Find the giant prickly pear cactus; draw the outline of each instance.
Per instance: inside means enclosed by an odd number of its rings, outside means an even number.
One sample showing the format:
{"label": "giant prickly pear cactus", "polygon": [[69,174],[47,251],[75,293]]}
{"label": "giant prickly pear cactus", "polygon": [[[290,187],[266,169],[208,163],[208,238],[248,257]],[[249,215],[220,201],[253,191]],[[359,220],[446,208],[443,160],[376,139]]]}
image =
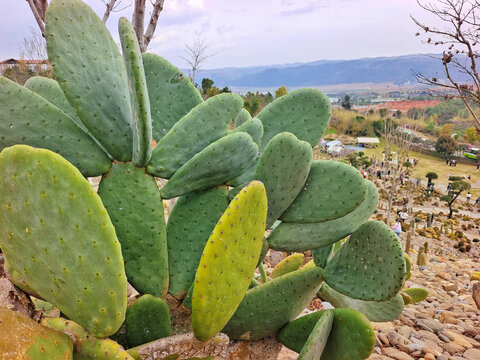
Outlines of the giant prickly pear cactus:
{"label": "giant prickly pear cactus", "polygon": [[[300,359],[323,359],[366,359],[372,350],[373,334],[365,318],[352,310],[339,308],[293,321],[314,298],[325,280],[320,294],[336,305],[358,309],[373,319],[391,319],[404,305],[399,294],[406,272],[402,248],[385,224],[365,223],[376,208],[379,196],[374,184],[364,180],[358,171],[340,162],[312,161],[312,147],[317,144],[328,123],[331,107],[327,97],[315,89],[296,90],[270,103],[252,120],[238,94],[222,94],[203,101],[197,90],[177,68],[155,54],[139,54],[136,36],[126,18],[119,23],[123,57],[104,24],[82,0],[53,0],[47,12],[47,46],[56,81],[35,77],[24,88],[0,77],[0,194],[0,243],[12,280],[24,290],[54,304],[68,319],[44,319],[42,324],[58,328],[77,339],[75,358],[130,357],[115,341],[95,338],[112,335],[122,324],[127,303],[126,276],[142,297],[129,297],[132,315],[123,327],[138,333],[155,329],[155,338],[170,334],[166,304],[148,294],[163,296],[170,308],[174,332],[193,332],[200,340],[213,339],[202,344],[202,356],[227,352],[227,338],[256,340],[282,332],[278,337],[300,353]],[[129,349],[135,360],[146,356],[177,358],[183,348],[197,348],[193,334],[181,334]],[[269,247],[290,252],[316,249],[317,259],[298,269],[302,254],[284,261],[269,277],[261,262]],[[163,199],[180,196],[165,230]],[[102,176],[98,197],[83,176]],[[155,324],[145,321],[144,309],[155,308],[159,315]],[[130,341],[135,345],[153,338],[141,337]],[[165,293],[170,279],[170,291],[177,299]],[[262,282],[253,271],[258,265]],[[48,358],[57,358],[53,349]],[[170,179],[166,183],[154,175]],[[153,138],[158,143],[152,151]]]}

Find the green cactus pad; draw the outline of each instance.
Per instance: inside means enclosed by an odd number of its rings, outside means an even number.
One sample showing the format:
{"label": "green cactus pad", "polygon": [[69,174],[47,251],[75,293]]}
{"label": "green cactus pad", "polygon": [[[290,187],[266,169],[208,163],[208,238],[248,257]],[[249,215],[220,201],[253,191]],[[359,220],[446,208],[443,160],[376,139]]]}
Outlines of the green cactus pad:
{"label": "green cactus pad", "polygon": [[316,89],[300,89],[291,92],[275,100],[264,108],[257,116],[262,121],[264,128],[264,135],[262,149],[266,147],[268,143],[273,137],[282,132],[291,132],[300,140],[308,142],[313,147],[318,143],[328,125],[331,114],[331,104],[329,99],[320,91]]}
{"label": "green cactus pad", "polygon": [[267,201],[265,187],[261,182],[255,181],[245,186],[231,202],[215,227],[205,246],[196,274],[192,298],[192,328],[196,338],[202,341],[207,340],[221,330],[232,316],[242,300],[250,284],[261,250],[267,212]]}
{"label": "green cactus pad", "polygon": [[142,56],[135,31],[130,23],[125,17],[120,17],[118,25],[118,30],[122,47],[123,56],[128,76],[130,88],[130,94],[133,111],[132,132],[133,130],[133,144],[132,161],[136,166],[141,167],[145,166],[150,160],[152,152],[152,122],[150,112],[150,104],[143,65]]}
{"label": "green cactus pad", "polygon": [[270,140],[269,144],[264,150],[256,170],[255,179],[264,182],[267,192],[268,206],[267,228],[271,227],[273,224],[292,203],[302,190],[309,174],[312,163],[313,154],[310,146],[307,142],[299,141],[292,133],[280,133]]}
{"label": "green cactus pad", "polygon": [[43,327],[22,313],[10,310],[0,305],[0,359],[23,360],[71,360],[73,357],[73,344],[69,337],[59,332]]}
{"label": "green cactus pad", "polygon": [[188,193],[178,199],[172,211],[169,216],[166,230],[167,234],[168,255],[169,267],[169,293],[178,299],[182,299],[192,283],[195,277],[195,272],[198,266],[202,252],[211,233],[218,221],[228,205],[228,191],[226,187],[220,187],[201,191]]}
{"label": "green cactus pad", "polygon": [[324,280],[334,289],[343,294],[356,299],[382,301],[387,300],[395,296],[403,286],[406,268],[402,246],[394,232],[382,222],[372,221],[364,224],[355,231],[327,265],[324,274]]}
{"label": "green cactus pad", "polygon": [[110,167],[111,163],[107,156],[96,144],[93,139],[62,111],[43,98],[31,91],[5,78],[0,77],[0,149],[17,144],[25,144],[37,147],[46,148],[60,154],[78,168],[84,176],[97,176],[106,172]]}
{"label": "green cactus pad", "polygon": [[68,101],[56,80],[48,78],[39,76],[35,76],[30,78],[25,82],[24,87],[34,92],[45,99],[52,104],[57,107],[61,110],[68,116],[81,128],[86,132],[88,132],[87,128],[83,124],[73,108]]}
{"label": "green cactus pad", "polygon": [[43,318],[41,321],[42,325],[55,330],[62,332],[70,337],[74,343],[74,360],[89,360],[93,359],[98,360],[111,360],[115,359],[122,360],[134,360],[119,344],[112,340],[108,339],[100,339],[95,337],[90,334],[81,326],[73,321],[61,318]]}
{"label": "green cactus pad", "polygon": [[[351,309],[333,309],[334,316],[333,325],[321,358],[321,360],[360,360],[367,359],[373,350],[375,343],[375,334],[369,322],[363,314]],[[297,352],[301,351],[320,318],[324,316],[324,311],[319,311],[303,316],[290,323],[281,330],[277,336],[278,340],[287,347]]]}
{"label": "green cactus pad", "polygon": [[161,190],[162,197],[167,199],[183,195],[192,191],[201,190],[222,184],[244,172],[256,157],[258,153],[258,147],[252,140],[251,136],[243,132],[239,132],[225,136],[205,148],[191,159],[176,172]]}
{"label": "green cactus pad", "polygon": [[410,278],[412,274],[411,271],[411,261],[409,256],[405,252],[405,256],[406,270],[405,281],[409,279]]}
{"label": "green cactus pad", "polygon": [[46,35],[48,55],[57,80],[69,102],[73,106],[83,123],[93,136],[100,141],[107,151],[116,159],[122,161],[127,161],[131,159],[132,149],[132,130],[131,125],[132,111],[126,70],[118,47],[105,25],[90,7],[80,0],[54,0],[49,4],[46,14]]}
{"label": "green cactus pad", "polygon": [[103,176],[99,186],[98,193],[102,200],[115,227],[116,233],[121,244],[123,256],[125,261],[125,270],[129,281],[139,292],[151,294],[157,296],[163,296],[168,288],[168,260],[163,203],[155,179],[144,171],[144,169],[135,167],[130,163],[117,163],[112,166],[111,171]]}
{"label": "green cactus pad", "polygon": [[298,254],[293,254],[285,258],[278,264],[274,268],[271,274],[271,278],[273,279],[291,272],[296,270],[302,265],[305,255],[300,253],[296,253]]}
{"label": "green cactus pad", "polygon": [[260,159],[260,156],[257,156],[257,157],[243,173],[228,181],[228,185],[241,189],[243,185],[254,180],[257,167],[258,163]]}
{"label": "green cactus pad", "polygon": [[248,290],[242,302],[233,316],[222,331],[232,339],[257,340],[275,334],[279,329],[299,315],[310,302],[317,292],[321,285],[322,279],[322,269],[314,267],[310,268],[300,269],[284,275],[252,289]]}
{"label": "green cactus pad", "polygon": [[[263,126],[262,122],[258,119],[256,117],[245,122],[241,125],[232,130],[229,130],[228,133],[243,132],[245,132],[249,134],[252,138],[255,143],[260,147],[262,142],[263,136]],[[241,109],[244,110],[246,109]]]}
{"label": "green cactus pad", "polygon": [[194,282],[192,282],[182,302],[182,305],[186,308],[190,310],[192,309],[192,298],[194,286]]}
{"label": "green cactus pad", "polygon": [[[235,118],[234,121],[234,127],[237,128],[249,120],[253,118],[252,117],[248,111],[247,109],[243,108],[241,110]],[[262,130],[263,128],[263,123],[262,125]]]}
{"label": "green cactus pad", "polygon": [[312,252],[313,257],[315,265],[324,268],[325,268],[333,253],[334,248],[334,244],[330,244],[330,245],[315,249]]}
{"label": "green cactus pad", "polygon": [[232,120],[242,107],[243,101],[239,95],[229,93],[217,95],[198,105],[194,108],[185,116],[173,125],[169,132],[159,141],[152,154],[152,158],[147,167],[147,171],[156,176],[164,178],[170,178],[178,169],[206,147],[223,137],[227,134],[228,126]]}
{"label": "green cactus pad", "polygon": [[403,290],[403,292],[410,296],[412,303],[416,303],[425,300],[428,296],[429,295],[428,290],[421,288],[408,288]]}
{"label": "green cactus pad", "polygon": [[147,294],[137,299],[133,305],[128,308],[125,319],[128,343],[130,347],[134,347],[152,341],[165,337],[171,336],[171,327],[170,314],[168,306],[163,300]]}
{"label": "green cactus pad", "polygon": [[328,338],[332,328],[334,319],[334,312],[331,310],[326,310],[322,315],[315,325],[300,352],[298,360],[318,360],[322,354],[328,340]]}
{"label": "green cactus pad", "polygon": [[281,220],[285,222],[304,223],[311,223],[324,222],[342,217],[350,213],[364,201],[367,191],[367,186],[360,172],[352,166],[340,162],[328,160],[317,160],[312,163],[311,168],[303,189],[287,210],[281,215]]}
{"label": "green cactus pad", "polygon": [[324,300],[329,302],[336,308],[350,308],[358,311],[364,314],[370,321],[380,322],[391,321],[397,318],[402,312],[404,307],[404,303],[401,295],[398,294],[391,299],[386,301],[365,301],[351,298],[336,291],[330,287],[325,283],[323,283],[318,295]]}
{"label": "green cactus pad", "polygon": [[153,130],[153,138],[158,142],[170,130],[172,126],[192,109],[199,104],[203,102],[201,95],[188,78],[181,71],[166,60],[157,55],[148,53],[143,53],[143,61],[150,101]]}
{"label": "green cactus pad", "polygon": [[31,148],[25,145],[17,145],[3,150],[0,155],[0,203],[3,207],[0,213],[0,233],[5,234],[0,241],[0,246],[6,258],[9,272],[15,273],[18,287],[24,283],[40,297],[56,306],[67,316],[81,324],[96,336],[105,337],[114,333],[121,325],[125,317],[127,286],[120,244],[115,235],[115,230],[99,197],[79,171],[59,155],[48,150]]}
{"label": "green cactus pad", "polygon": [[338,241],[344,238],[353,232],[368,219],[375,210],[378,204],[379,196],[377,189],[374,183],[367,180],[367,193],[363,202],[354,210],[348,214],[340,218],[323,222],[306,224],[292,223],[281,223],[277,228],[273,230],[268,239],[271,248],[281,251],[301,251],[314,249],[329,245]]}

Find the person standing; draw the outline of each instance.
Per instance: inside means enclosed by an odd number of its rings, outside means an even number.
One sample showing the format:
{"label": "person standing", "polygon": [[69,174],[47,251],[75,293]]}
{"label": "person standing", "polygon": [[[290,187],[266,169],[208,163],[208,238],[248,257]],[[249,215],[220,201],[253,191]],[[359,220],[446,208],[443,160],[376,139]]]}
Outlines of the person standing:
{"label": "person standing", "polygon": [[467,205],[470,201],[471,197],[471,193],[469,192],[468,191],[466,195],[467,203]]}

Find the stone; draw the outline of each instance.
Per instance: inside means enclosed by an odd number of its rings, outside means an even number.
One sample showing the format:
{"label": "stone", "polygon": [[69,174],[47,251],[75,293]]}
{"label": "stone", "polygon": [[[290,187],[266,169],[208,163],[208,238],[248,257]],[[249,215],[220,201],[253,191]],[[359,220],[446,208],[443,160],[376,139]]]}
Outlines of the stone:
{"label": "stone", "polygon": [[417,321],[417,325],[421,328],[425,330],[430,331],[435,333],[442,330],[443,326],[438,320],[434,319],[421,319]]}
{"label": "stone", "polygon": [[469,360],[480,360],[480,349],[476,349],[472,348],[467,350],[463,353],[463,357],[464,357]]}
{"label": "stone", "polygon": [[436,359],[435,356],[430,353],[426,353],[428,354],[425,354],[424,359],[427,360],[434,360]]}
{"label": "stone", "polygon": [[399,360],[415,360],[411,356],[395,348],[391,347],[387,348],[386,348],[383,350],[386,355],[394,359]]}

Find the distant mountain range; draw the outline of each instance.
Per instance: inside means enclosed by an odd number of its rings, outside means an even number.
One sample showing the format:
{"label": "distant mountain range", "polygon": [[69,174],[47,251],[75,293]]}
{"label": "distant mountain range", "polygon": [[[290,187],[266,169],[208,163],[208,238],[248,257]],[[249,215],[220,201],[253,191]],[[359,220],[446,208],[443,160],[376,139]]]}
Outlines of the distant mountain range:
{"label": "distant mountain range", "polygon": [[352,60],[323,60],[307,63],[300,63],[281,65],[274,65],[238,68],[228,68],[204,70],[199,72],[197,77],[199,84],[202,78],[211,78],[217,87],[227,86],[236,89],[247,88],[253,91],[268,88],[277,88],[283,85],[291,88],[302,87],[318,87],[341,84],[370,83],[376,84],[383,83],[388,83],[400,86],[417,85],[413,71],[422,73],[430,77],[445,79],[442,63],[437,58],[441,55],[406,55],[406,56],[367,58]]}

